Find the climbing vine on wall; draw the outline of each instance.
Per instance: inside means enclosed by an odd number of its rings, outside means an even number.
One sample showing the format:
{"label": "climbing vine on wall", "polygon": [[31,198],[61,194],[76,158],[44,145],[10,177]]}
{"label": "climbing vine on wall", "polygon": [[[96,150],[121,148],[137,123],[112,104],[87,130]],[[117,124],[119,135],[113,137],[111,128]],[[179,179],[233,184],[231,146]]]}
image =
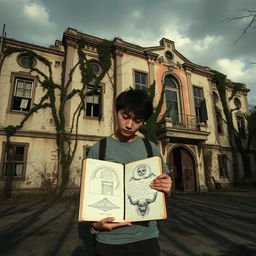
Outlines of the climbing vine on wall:
{"label": "climbing vine on wall", "polygon": [[[165,86],[163,84],[163,87],[161,91],[160,97],[158,101],[157,106],[153,108],[153,113],[150,117],[140,129],[140,131],[145,137],[147,139],[155,143],[157,142],[157,132],[161,125],[162,118],[159,119],[159,115],[162,109],[162,108],[164,101]],[[153,103],[154,101],[156,88],[155,81],[154,81],[152,85],[149,86],[148,93]]]}
{"label": "climbing vine on wall", "polygon": [[238,108],[230,109],[228,101],[231,101],[240,90],[244,88],[244,84],[240,83],[232,83],[232,89],[231,96],[227,98],[226,81],[226,75],[223,74],[217,71],[212,70],[214,73],[214,77],[216,84],[220,97],[221,102],[223,107],[224,114],[226,118],[226,122],[228,131],[228,135],[231,148],[233,157],[234,183],[236,185],[241,183],[241,179],[239,177],[238,158],[239,158],[238,154],[240,154],[242,161],[244,175],[243,179],[246,177],[250,176],[250,169],[248,157],[247,152],[248,148],[245,147],[243,141],[244,139],[235,128],[233,123],[232,112]]}
{"label": "climbing vine on wall", "polygon": [[[44,94],[40,100],[31,107],[30,111],[26,113],[20,123],[16,125],[12,124],[5,127],[4,129],[6,136],[7,145],[6,147],[8,156],[11,142],[11,137],[15,135],[18,130],[22,129],[26,122],[32,114],[37,112],[41,109],[49,108],[54,121],[56,132],[56,142],[59,154],[59,158],[61,173],[59,179],[58,194],[61,196],[66,189],[69,181],[70,171],[70,167],[74,157],[77,147],[78,126],[81,114],[85,107],[85,100],[87,96],[92,94],[111,67],[112,42],[110,41],[104,40],[97,45],[97,49],[100,63],[102,67],[101,73],[97,76],[93,73],[90,63],[87,59],[84,50],[86,43],[84,40],[80,40],[77,51],[78,57],[78,62],[69,70],[65,70],[66,56],[63,62],[62,71],[61,84],[54,82],[51,64],[49,60],[31,50],[4,45],[3,50],[3,54],[0,65],[0,72],[5,59],[16,53],[26,53],[31,59],[35,59],[46,66],[47,72],[42,71],[35,67],[30,67],[30,73],[36,77],[41,87],[43,88]],[[75,96],[79,96],[80,102],[74,111],[71,115],[71,127],[67,129],[66,116],[66,109],[67,103]],[[78,65],[80,70],[82,87],[71,89],[72,78]],[[6,194],[10,195],[10,181],[12,178],[12,173],[7,171]],[[88,88],[88,84],[94,84],[93,89],[89,91]],[[65,80],[65,72],[68,72],[68,79]],[[73,134],[76,139],[71,139]]]}

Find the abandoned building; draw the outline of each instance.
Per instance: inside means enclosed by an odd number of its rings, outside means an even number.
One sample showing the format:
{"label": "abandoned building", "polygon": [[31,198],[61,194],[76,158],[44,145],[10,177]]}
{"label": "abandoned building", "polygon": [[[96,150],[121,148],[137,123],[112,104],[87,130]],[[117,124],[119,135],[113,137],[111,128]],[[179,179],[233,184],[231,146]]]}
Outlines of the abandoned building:
{"label": "abandoned building", "polygon": [[[130,87],[144,89],[155,82],[156,87],[155,106],[165,83],[165,98],[161,113],[162,123],[158,131],[158,145],[171,172],[175,189],[187,191],[208,191],[210,182],[214,187],[215,182],[224,186],[232,184],[234,176],[232,161],[232,156],[225,119],[219,93],[214,80],[214,74],[210,68],[193,63],[176,50],[174,42],[165,38],[161,39],[158,46],[146,47],[139,46],[125,41],[117,37],[113,41],[113,50],[110,69],[92,95],[87,97],[84,110],[80,118],[77,137],[78,143],[74,159],[71,166],[71,174],[69,180],[69,188],[79,188],[81,172],[81,160],[85,158],[90,146],[100,139],[113,133],[115,127],[113,109],[113,102],[116,95]],[[46,187],[54,187],[58,184],[59,157],[56,142],[56,132],[51,110],[46,108],[32,114],[24,124],[10,139],[14,157],[9,160],[6,155],[6,137],[5,128],[9,125],[18,125],[34,104],[38,104],[44,94],[44,90],[38,80],[38,76],[30,70],[31,65],[47,73],[46,65],[35,59],[32,64],[27,54],[17,52],[6,57],[1,67],[0,80],[0,152],[1,156],[0,169],[0,188],[3,188],[6,177],[6,166],[11,165],[13,169],[13,180],[12,185],[14,190],[36,190]],[[67,81],[68,75],[78,61],[77,44],[82,39],[86,42],[83,50],[93,70],[97,74],[101,73],[102,67],[98,59],[97,46],[103,39],[82,33],[72,28],[68,28],[63,34],[62,40],[56,40],[55,44],[49,47],[35,45],[4,37],[4,44],[18,48],[28,49],[44,57],[50,61],[54,80],[57,84],[61,84],[62,74]],[[243,114],[248,113],[247,88],[243,85],[229,104],[229,109],[238,108],[232,112],[235,127],[240,134],[246,132],[246,120]],[[67,127],[71,127],[72,118],[77,102],[75,96],[69,102],[64,114],[66,121]],[[71,89],[81,86],[81,74],[77,68],[72,75]],[[253,172],[251,176],[255,177],[255,150],[251,150],[249,158]],[[226,84],[227,98],[232,94],[233,82],[227,79]],[[88,85],[88,90],[94,85]]]}

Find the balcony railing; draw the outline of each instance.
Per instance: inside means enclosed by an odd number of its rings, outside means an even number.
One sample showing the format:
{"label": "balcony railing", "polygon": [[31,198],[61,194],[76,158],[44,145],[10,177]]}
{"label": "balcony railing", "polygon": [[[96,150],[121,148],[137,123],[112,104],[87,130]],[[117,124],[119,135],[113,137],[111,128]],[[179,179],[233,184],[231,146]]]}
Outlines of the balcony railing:
{"label": "balcony railing", "polygon": [[199,117],[191,115],[189,115],[177,112],[167,112],[165,116],[165,122],[166,122],[170,123],[172,128],[188,129],[193,130],[200,130],[199,123]]}

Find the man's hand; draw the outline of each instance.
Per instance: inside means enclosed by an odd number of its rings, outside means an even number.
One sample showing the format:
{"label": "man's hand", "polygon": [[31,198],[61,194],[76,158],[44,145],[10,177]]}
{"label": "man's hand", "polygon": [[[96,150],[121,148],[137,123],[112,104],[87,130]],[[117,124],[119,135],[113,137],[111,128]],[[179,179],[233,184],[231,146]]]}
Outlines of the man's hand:
{"label": "man's hand", "polygon": [[122,226],[129,226],[132,224],[129,222],[120,222],[114,223],[112,222],[116,219],[113,217],[108,217],[106,218],[105,218],[97,222],[94,222],[91,224],[94,229],[101,230],[106,230],[110,231],[115,228]]}
{"label": "man's hand", "polygon": [[171,192],[172,181],[170,176],[168,174],[164,173],[156,177],[151,183],[150,187],[157,190],[165,193],[167,197],[168,196],[169,196]]}

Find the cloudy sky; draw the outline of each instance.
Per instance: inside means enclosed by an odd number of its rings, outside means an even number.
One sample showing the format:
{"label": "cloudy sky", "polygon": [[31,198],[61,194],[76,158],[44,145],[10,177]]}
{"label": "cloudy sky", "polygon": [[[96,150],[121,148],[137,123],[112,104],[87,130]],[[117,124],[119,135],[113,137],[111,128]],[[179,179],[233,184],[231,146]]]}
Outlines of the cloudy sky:
{"label": "cloudy sky", "polygon": [[158,45],[161,38],[165,37],[174,41],[177,50],[194,63],[207,66],[228,75],[231,80],[245,83],[250,90],[249,97],[249,104],[256,105],[256,21],[255,27],[248,31],[245,37],[238,40],[249,19],[229,21],[227,18],[249,15],[245,10],[256,11],[256,0],[250,0],[123,0],[0,0],[0,25],[6,24],[7,37],[45,46],[53,44],[56,39],[61,40],[63,32],[70,26],[82,32],[110,40],[116,37],[120,37],[124,40],[144,47]]}

